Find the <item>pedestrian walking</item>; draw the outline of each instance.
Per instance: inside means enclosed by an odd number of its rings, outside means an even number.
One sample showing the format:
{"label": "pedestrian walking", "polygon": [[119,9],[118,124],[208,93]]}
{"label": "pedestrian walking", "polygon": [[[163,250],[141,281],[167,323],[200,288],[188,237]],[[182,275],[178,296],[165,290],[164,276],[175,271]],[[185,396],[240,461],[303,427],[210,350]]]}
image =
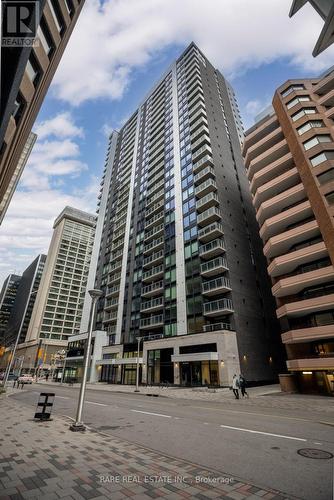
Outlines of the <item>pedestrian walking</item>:
{"label": "pedestrian walking", "polygon": [[49,372],[47,372],[45,377],[46,381],[47,382],[49,378]]}
{"label": "pedestrian walking", "polygon": [[245,378],[241,373],[239,376],[239,385],[241,392],[242,397],[246,397],[244,396],[246,395],[248,399],[249,396],[246,390],[247,382]]}
{"label": "pedestrian walking", "polygon": [[239,399],[239,380],[236,374],[234,374],[232,381],[232,389],[236,399]]}

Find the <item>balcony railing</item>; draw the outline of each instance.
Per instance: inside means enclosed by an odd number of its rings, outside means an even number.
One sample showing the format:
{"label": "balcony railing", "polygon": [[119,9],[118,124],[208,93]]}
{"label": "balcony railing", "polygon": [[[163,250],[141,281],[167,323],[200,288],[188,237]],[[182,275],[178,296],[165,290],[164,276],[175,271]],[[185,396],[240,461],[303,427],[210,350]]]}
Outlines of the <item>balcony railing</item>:
{"label": "balcony railing", "polygon": [[224,277],[218,277],[218,278],[205,282],[202,283],[202,293],[205,295],[213,295],[226,292],[231,290],[231,286],[230,281],[228,278]]}
{"label": "balcony railing", "polygon": [[193,172],[196,173],[197,173],[205,167],[209,165],[213,166],[213,160],[211,155],[206,155],[195,163],[193,165]]}
{"label": "balcony railing", "polygon": [[144,296],[148,296],[159,295],[162,291],[164,288],[164,283],[163,281],[159,281],[146,286],[143,286],[142,288],[141,295]]}
{"label": "balcony railing", "polygon": [[164,206],[164,202],[162,201],[154,205],[148,209],[146,211],[145,216],[146,218],[152,215],[160,210]]}
{"label": "balcony railing", "polygon": [[[208,166],[194,176],[194,183],[197,184],[200,182],[202,182],[210,178],[215,178],[215,173],[214,169],[210,166]],[[201,185],[197,187],[199,187],[203,184],[199,184]]]}
{"label": "balcony railing", "polygon": [[215,222],[199,230],[198,235],[199,242],[200,241],[204,241],[204,242],[212,240],[212,239],[223,235],[224,233],[223,229],[222,224],[218,222]]}
{"label": "balcony railing", "polygon": [[158,297],[146,302],[142,302],[140,308],[141,312],[148,312],[156,309],[160,309],[163,308],[164,304],[164,300],[163,297]]}
{"label": "balcony railing", "polygon": [[162,315],[156,315],[158,316],[153,316],[149,318],[144,318],[140,320],[140,329],[148,329],[162,326],[164,323],[164,316]]}
{"label": "balcony railing", "polygon": [[215,323],[213,324],[203,325],[203,331],[206,332],[211,332],[223,330],[227,330],[231,331],[232,330],[232,326],[228,323]]}
{"label": "balcony railing", "polygon": [[212,150],[210,146],[206,144],[200,148],[195,152],[193,153],[192,158],[193,162],[195,162],[201,158],[206,156],[207,155],[212,155]]}
{"label": "balcony railing", "polygon": [[144,246],[143,253],[145,254],[153,252],[153,251],[163,247],[164,245],[164,237],[160,237],[160,238],[155,239],[149,243]]}
{"label": "balcony railing", "polygon": [[233,300],[224,298],[225,299],[215,300],[217,301],[208,302],[203,304],[203,314],[207,316],[218,316],[224,314],[228,314],[233,313],[233,306],[232,301]]}
{"label": "balcony railing", "polygon": [[151,239],[161,235],[164,233],[165,226],[164,224],[160,224],[145,233],[144,237],[145,241],[149,241]]}
{"label": "balcony railing", "polygon": [[145,266],[155,263],[164,259],[165,254],[164,250],[160,250],[159,252],[156,252],[145,258],[144,258],[143,262],[143,266]]}
{"label": "balcony railing", "polygon": [[210,208],[197,216],[197,221],[199,226],[204,226],[215,221],[217,221],[221,220],[222,215],[220,209],[215,206]]}
{"label": "balcony railing", "polygon": [[201,264],[201,274],[205,276],[205,275],[209,275],[208,276],[222,273],[228,270],[228,267],[226,259],[222,257],[219,257],[214,259],[207,262]]}
{"label": "balcony railing", "polygon": [[147,229],[153,226],[163,219],[164,215],[164,211],[163,211],[159,213],[153,216],[153,217],[146,221],[145,225],[145,229]]}
{"label": "balcony railing", "polygon": [[210,192],[210,193],[199,199],[196,203],[196,208],[198,212],[202,212],[210,207],[216,206],[219,205],[219,201],[218,196],[215,192]]}
{"label": "balcony railing", "polygon": [[159,266],[154,267],[147,271],[143,273],[142,278],[143,281],[149,280],[153,280],[159,276],[163,275],[164,271],[164,267],[163,265],[159,265]]}
{"label": "balcony railing", "polygon": [[199,253],[200,257],[205,258],[210,258],[225,252],[226,251],[224,241],[221,237],[210,242],[200,246],[199,251]]}

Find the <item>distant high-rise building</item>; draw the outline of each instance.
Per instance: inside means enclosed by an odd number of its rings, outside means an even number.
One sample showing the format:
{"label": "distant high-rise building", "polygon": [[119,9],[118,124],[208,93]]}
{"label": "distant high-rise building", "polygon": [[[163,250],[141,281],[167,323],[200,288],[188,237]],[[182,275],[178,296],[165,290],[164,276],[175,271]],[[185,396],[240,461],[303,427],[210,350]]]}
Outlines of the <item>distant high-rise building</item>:
{"label": "distant high-rise building", "polygon": [[[172,65],[120,131],[111,134],[101,188],[98,225],[101,229],[95,251],[99,251],[96,267],[96,286],[104,291],[98,306],[95,329],[108,331],[110,345],[102,349],[101,380],[134,384],[136,376],[137,340],[142,338],[140,350],[141,381],[152,383],[165,382],[184,385],[229,385],[234,373],[243,372],[249,381],[274,380],[281,356],[277,349],[278,329],[256,221],[240,149],[243,131],[236,101],[232,88],[195,45],[191,44],[178,60]],[[88,312],[91,303],[88,298],[85,308]]]}
{"label": "distant high-rise building", "polygon": [[[34,33],[35,23],[38,27],[35,43],[25,43],[15,46],[15,39],[8,42],[3,38],[1,46],[0,139],[0,205],[6,197],[9,202],[8,193],[9,187],[15,185],[15,178],[18,166],[21,160],[23,150],[27,142],[33,125],[62,56],[82,8],[85,0],[36,0],[28,3],[30,15],[25,17],[23,25],[28,23],[29,33]],[[23,7],[7,0],[2,6],[3,28],[10,22],[9,15],[13,15],[13,9]],[[6,9],[11,7],[11,13]],[[1,36],[5,36],[4,29]]]}
{"label": "distant high-rise building", "polygon": [[96,217],[88,213],[67,206],[56,219],[54,225],[54,230],[37,295],[32,313],[25,341],[19,345],[19,351],[25,350],[25,357],[24,368],[30,368],[35,364],[34,355],[39,346],[43,345],[43,361],[45,365],[50,365],[50,355],[67,346],[69,337],[79,331],[82,309],[93,242]]}
{"label": "distant high-rise building", "polygon": [[291,17],[301,8],[308,3],[312,6],[321,17],[324,21],[324,25],[317,42],[315,47],[313,51],[313,57],[318,55],[332,44],[334,43],[334,4],[333,0],[293,0],[289,16]]}
{"label": "distant high-rise building", "polygon": [[29,157],[37,138],[37,135],[31,132],[21,154],[20,158],[10,181],[8,185],[7,190],[0,202],[0,226],[2,222],[6,213],[11,200]]}
{"label": "distant high-rise building", "polygon": [[277,303],[277,314],[282,328],[282,340],[288,355],[287,367],[301,390],[334,393],[334,180],[334,69],[319,78],[304,80],[290,80],[276,90],[271,111],[246,132],[244,150],[245,162],[256,212],[268,265],[268,272],[272,280],[272,291]]}
{"label": "distant high-rise building", "polygon": [[23,273],[20,281],[15,300],[8,322],[5,343],[6,347],[14,342],[19,335],[19,343],[24,342],[27,332],[40,283],[46,259],[46,255],[41,254],[31,263]]}
{"label": "distant high-rise building", "polygon": [[8,321],[13,308],[17,293],[18,288],[21,280],[21,276],[13,274],[10,274],[6,279],[3,284],[2,289],[0,295],[0,346],[5,346],[7,330],[8,328]]}

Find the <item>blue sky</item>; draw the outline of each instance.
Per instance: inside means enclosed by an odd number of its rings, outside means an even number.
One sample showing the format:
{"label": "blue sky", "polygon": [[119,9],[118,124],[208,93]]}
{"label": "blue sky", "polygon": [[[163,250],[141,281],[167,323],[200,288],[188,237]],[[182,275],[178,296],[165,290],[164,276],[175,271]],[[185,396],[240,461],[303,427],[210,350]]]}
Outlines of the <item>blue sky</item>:
{"label": "blue sky", "polygon": [[[206,0],[203,12],[203,0],[86,0],[85,6],[33,129],[39,137],[0,230],[0,281],[11,272],[22,272],[38,253],[46,252],[51,238],[53,221],[66,204],[94,212],[104,160],[108,130],[120,127],[136,108],[155,82],[191,41],[195,41],[209,59],[230,81],[235,89],[245,126],[251,126],[255,115],[271,102],[274,89],[288,79],[317,75],[334,63],[334,53],[332,48],[315,60],[310,56],[321,27],[321,21],[311,7],[306,7],[291,20],[287,16],[292,0]],[[93,25],[95,34],[88,35]]]}

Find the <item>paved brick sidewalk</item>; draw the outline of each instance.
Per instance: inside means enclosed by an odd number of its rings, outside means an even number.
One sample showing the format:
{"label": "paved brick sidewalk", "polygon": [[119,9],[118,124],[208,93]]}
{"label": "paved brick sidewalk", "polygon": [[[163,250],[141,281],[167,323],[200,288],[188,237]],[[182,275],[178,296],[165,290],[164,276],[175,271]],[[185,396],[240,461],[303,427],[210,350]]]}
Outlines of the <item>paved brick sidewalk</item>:
{"label": "paved brick sidewalk", "polygon": [[284,500],[293,498],[273,490],[263,489],[221,472],[209,470],[188,462],[163,455],[132,443],[88,430],[84,433],[72,433],[69,429],[69,421],[56,416],[53,421],[40,423],[33,421],[31,411],[4,394],[0,399],[0,499],[38,499],[55,500],[61,498],[65,500],[74,499],[119,499],[148,500],[154,498],[176,500],[189,498],[200,499],[209,499],[216,498],[225,500],[262,499]]}

